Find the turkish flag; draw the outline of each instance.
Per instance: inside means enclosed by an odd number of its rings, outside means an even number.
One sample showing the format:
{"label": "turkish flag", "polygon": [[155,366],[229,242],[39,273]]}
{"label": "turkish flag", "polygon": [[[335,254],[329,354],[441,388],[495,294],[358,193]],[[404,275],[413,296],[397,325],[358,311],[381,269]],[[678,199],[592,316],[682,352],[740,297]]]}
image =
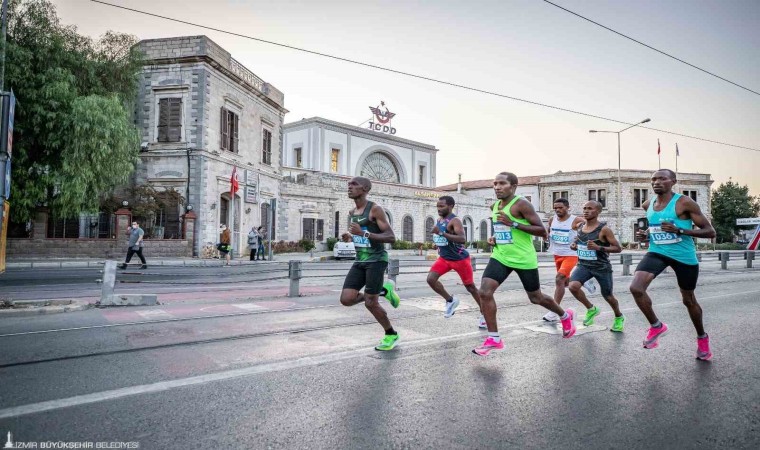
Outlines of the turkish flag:
{"label": "turkish flag", "polygon": [[231,186],[230,191],[233,196],[239,189],[239,185],[237,177],[236,168],[237,167],[233,167],[233,169],[230,182],[231,182]]}
{"label": "turkish flag", "polygon": [[658,138],[658,147],[657,154],[659,155],[661,154],[660,143]]}

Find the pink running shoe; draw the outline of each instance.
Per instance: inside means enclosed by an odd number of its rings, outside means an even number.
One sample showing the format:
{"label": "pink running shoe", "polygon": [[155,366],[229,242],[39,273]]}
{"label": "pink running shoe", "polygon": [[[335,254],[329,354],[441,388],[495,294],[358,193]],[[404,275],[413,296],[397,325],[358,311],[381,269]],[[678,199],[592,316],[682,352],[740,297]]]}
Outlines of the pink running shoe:
{"label": "pink running shoe", "polygon": [[659,344],[658,339],[662,336],[666,335],[668,331],[668,326],[664,323],[661,324],[663,325],[659,328],[650,327],[647,334],[646,338],[643,342],[643,347],[647,349],[652,349],[657,348]]}
{"label": "pink running shoe", "polygon": [[569,338],[573,336],[576,332],[576,327],[573,322],[574,316],[574,311],[568,308],[564,311],[567,313],[568,317],[567,319],[562,319],[561,322],[563,329],[563,338]]}
{"label": "pink running shoe", "polygon": [[712,352],[710,351],[709,340],[709,336],[705,336],[707,337],[697,339],[697,343],[698,349],[697,348],[696,358],[700,360],[707,361],[711,360],[713,356]]}
{"label": "pink running shoe", "polygon": [[489,336],[484,342],[483,344],[479,346],[472,350],[472,352],[480,356],[486,356],[493,350],[503,350],[504,346],[503,340],[496,342],[493,338]]}

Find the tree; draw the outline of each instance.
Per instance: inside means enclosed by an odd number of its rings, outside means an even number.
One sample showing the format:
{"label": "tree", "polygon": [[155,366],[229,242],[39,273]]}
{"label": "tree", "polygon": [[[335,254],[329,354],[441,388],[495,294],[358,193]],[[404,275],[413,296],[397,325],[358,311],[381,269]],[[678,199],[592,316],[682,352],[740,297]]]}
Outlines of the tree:
{"label": "tree", "polygon": [[760,209],[760,199],[750,196],[748,186],[741,186],[731,181],[720,185],[713,193],[711,201],[711,208],[713,219],[713,225],[716,230],[718,242],[732,242],[738,228],[736,225],[736,218],[756,217]]}
{"label": "tree", "polygon": [[84,211],[96,211],[101,201],[115,188],[126,183],[136,164],[139,150],[139,134],[131,118],[137,91],[137,79],[142,62],[134,44],[138,40],[133,36],[109,32],[96,41],[78,34],[75,27],[62,25],[52,4],[47,0],[12,0],[9,10],[5,88],[13,90],[17,98],[14,132],[11,215],[16,222],[30,219],[36,206],[47,205],[56,217],[73,217]]}

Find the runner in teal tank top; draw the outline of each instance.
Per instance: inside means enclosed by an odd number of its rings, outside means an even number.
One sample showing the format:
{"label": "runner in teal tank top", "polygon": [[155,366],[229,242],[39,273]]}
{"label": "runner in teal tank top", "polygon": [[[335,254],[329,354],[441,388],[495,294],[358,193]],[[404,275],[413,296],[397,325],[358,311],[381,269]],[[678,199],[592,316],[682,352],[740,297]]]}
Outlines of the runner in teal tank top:
{"label": "runner in teal tank top", "polygon": [[705,217],[697,203],[689,197],[673,192],[673,186],[677,183],[676,174],[667,168],[654,173],[651,179],[652,187],[656,197],[645,202],[642,206],[646,209],[649,228],[640,234],[640,238],[649,239],[650,245],[649,251],[638,265],[630,289],[638,306],[651,325],[643,343],[644,348],[653,349],[659,345],[659,338],[668,333],[668,326],[660,321],[653,310],[651,298],[647,295],[647,290],[652,281],[667,267],[671,267],[675,273],[682,297],[697,333],[697,347],[696,358],[702,360],[710,360],[712,356],[709,343],[709,338],[703,327],[702,310],[696,299],[695,294],[699,271],[699,267],[693,238],[714,238],[716,234],[709,220]]}
{"label": "runner in teal tank top", "polygon": [[563,337],[568,338],[574,334],[576,329],[573,323],[573,311],[569,309],[565,311],[550,297],[541,292],[538,271],[537,255],[532,240],[533,236],[547,237],[547,231],[531,203],[515,194],[519,182],[517,176],[508,172],[502,172],[496,176],[493,183],[495,195],[498,200],[492,207],[492,235],[488,242],[494,247],[491,258],[482,276],[480,289],[481,311],[485,318],[488,330],[488,336],[483,344],[473,349],[474,353],[483,356],[488,355],[491,351],[504,349],[504,344],[499,336],[496,315],[497,309],[493,293],[507,278],[513,272],[517,273],[531,302],[540,305],[557,314],[561,319],[563,330]]}
{"label": "runner in teal tank top", "polygon": [[[369,179],[361,177],[354,177],[348,183],[348,195],[355,203],[355,207],[350,213],[350,230],[342,235],[343,242],[353,242],[356,250],[356,260],[347,274],[340,298],[341,303],[345,306],[352,306],[363,302],[385,331],[385,336],[374,349],[384,351],[393,350],[399,338],[398,333],[393,329],[386,313],[378,301],[379,296],[384,296],[394,308],[398,307],[400,299],[391,280],[383,283],[386,269],[388,265],[388,256],[383,244],[395,242],[395,236],[383,208],[366,199],[372,185]],[[360,292],[363,287],[365,292]]]}

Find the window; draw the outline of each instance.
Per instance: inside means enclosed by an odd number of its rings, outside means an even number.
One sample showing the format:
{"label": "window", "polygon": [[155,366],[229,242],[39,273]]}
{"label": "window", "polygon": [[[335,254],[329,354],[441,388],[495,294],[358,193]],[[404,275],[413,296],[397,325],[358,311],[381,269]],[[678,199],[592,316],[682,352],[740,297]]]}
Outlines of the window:
{"label": "window", "polygon": [[465,217],[462,222],[464,231],[465,238],[467,242],[471,242],[472,238],[472,234],[473,228],[472,221],[469,217]]}
{"label": "window", "polygon": [[294,149],[294,154],[295,166],[300,168],[303,167],[302,158],[302,147],[298,147]]}
{"label": "window", "polygon": [[403,240],[409,242],[413,242],[413,220],[411,216],[405,216],[403,220]]}
{"label": "window", "polygon": [[633,193],[633,206],[636,208],[642,208],[642,205],[647,201],[648,197],[648,189],[644,189],[634,188]]}
{"label": "window", "polygon": [[272,140],[272,132],[264,128],[263,132],[263,136],[262,143],[263,141],[262,154],[262,163],[270,165],[272,164],[272,153],[271,148],[272,144],[271,140]]}
{"label": "window", "polygon": [[302,238],[308,240],[317,241],[321,242],[324,238],[324,219],[303,218],[303,231]]}
{"label": "window", "polygon": [[428,242],[432,242],[432,235],[431,231],[435,225],[435,221],[432,217],[428,217],[425,222],[425,230],[424,228],[425,236],[425,241]]}
{"label": "window", "polygon": [[338,172],[338,168],[340,151],[339,149],[333,148],[331,151],[331,163],[330,168],[331,172],[337,173]]}
{"label": "window", "polygon": [[488,221],[484,220],[480,222],[480,239],[481,241],[485,241],[488,239],[489,225]]}
{"label": "window", "polygon": [[222,107],[221,112],[221,150],[224,150],[236,153],[238,152],[238,126],[239,122],[238,115]]}
{"label": "window", "polygon": [[560,198],[565,198],[563,199],[569,200],[569,192],[567,191],[556,191],[552,193],[552,198],[553,202]]}
{"label": "window", "polygon": [[386,155],[380,152],[376,152],[369,155],[362,164],[360,175],[367,178],[393,183],[400,183],[400,178],[399,173],[394,162]]}
{"label": "window", "polygon": [[588,191],[588,200],[593,201],[599,202],[604,209],[606,206],[606,189],[593,189]]}
{"label": "window", "polygon": [[182,98],[164,98],[159,100],[158,131],[158,142],[181,142],[182,111]]}
{"label": "window", "polygon": [[426,185],[425,166],[421,165],[420,165],[418,169],[418,180],[419,180],[418,184],[421,185]]}
{"label": "window", "polygon": [[79,231],[80,221],[78,217],[62,219],[54,218],[52,214],[48,215],[47,234],[47,238],[79,238]]}
{"label": "window", "polygon": [[681,193],[685,196],[687,196],[691,198],[696,202],[697,200],[697,191],[695,190],[685,190]]}
{"label": "window", "polygon": [[340,212],[336,210],[335,214],[334,223],[334,236],[335,238],[339,238],[340,234]]}

